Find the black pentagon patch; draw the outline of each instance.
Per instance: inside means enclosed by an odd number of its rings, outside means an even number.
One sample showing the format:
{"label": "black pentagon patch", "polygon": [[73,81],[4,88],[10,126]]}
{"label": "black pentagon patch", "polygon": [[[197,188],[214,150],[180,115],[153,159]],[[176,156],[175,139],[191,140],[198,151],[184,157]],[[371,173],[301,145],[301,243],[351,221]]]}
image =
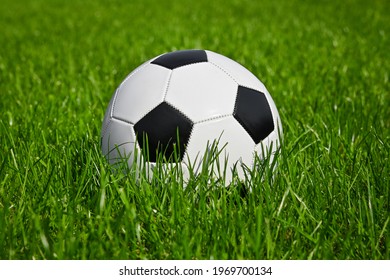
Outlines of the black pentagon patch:
{"label": "black pentagon patch", "polygon": [[233,115],[249,134],[256,144],[260,143],[264,139],[274,130],[274,125],[272,113],[268,102],[264,94],[264,93],[248,88],[241,86],[239,86]]}
{"label": "black pentagon patch", "polygon": [[157,58],[153,61],[150,63],[155,64],[174,70],[173,69],[190,64],[203,62],[207,62],[207,55],[205,51],[203,50],[180,50],[182,51],[177,51],[164,54]]}
{"label": "black pentagon patch", "polygon": [[150,162],[156,162],[158,155],[162,155],[166,161],[170,162],[181,161],[184,155],[185,149],[189,139],[193,125],[191,120],[179,111],[164,101],[146,115],[139,121],[134,126],[135,131],[137,136],[137,140],[141,148],[143,156]]}

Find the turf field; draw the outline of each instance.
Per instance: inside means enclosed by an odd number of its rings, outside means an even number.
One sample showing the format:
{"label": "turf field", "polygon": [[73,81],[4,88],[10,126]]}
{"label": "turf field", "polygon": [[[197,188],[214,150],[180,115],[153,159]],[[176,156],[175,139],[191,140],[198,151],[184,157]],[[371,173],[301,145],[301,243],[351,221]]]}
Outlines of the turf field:
{"label": "turf field", "polygon": [[[297,1],[224,1],[180,1],[24,0],[0,0],[0,259],[390,259],[390,36],[390,2],[385,0],[359,1]],[[170,173],[162,174],[151,183],[111,171],[100,150],[100,132],[103,115],[114,90],[130,71],[146,60],[164,52],[192,48],[208,49],[225,55],[243,64],[264,82],[278,107],[284,130],[284,144],[278,157],[278,171],[272,182],[268,165],[253,171],[254,179],[247,183],[254,189],[244,196],[238,187],[222,188],[204,176],[193,178],[189,187],[183,189],[181,180]],[[266,180],[259,179],[264,172]]]}

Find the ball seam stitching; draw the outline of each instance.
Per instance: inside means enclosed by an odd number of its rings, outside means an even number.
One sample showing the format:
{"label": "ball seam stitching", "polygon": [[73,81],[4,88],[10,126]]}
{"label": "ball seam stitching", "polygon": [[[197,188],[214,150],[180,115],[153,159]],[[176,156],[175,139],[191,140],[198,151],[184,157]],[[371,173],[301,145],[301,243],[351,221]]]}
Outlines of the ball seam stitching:
{"label": "ball seam stitching", "polygon": [[211,117],[206,119],[205,119],[195,122],[194,121],[194,125],[196,124],[200,124],[206,122],[215,120],[220,119],[226,118],[229,117],[233,117],[233,114],[231,113],[227,114]]}

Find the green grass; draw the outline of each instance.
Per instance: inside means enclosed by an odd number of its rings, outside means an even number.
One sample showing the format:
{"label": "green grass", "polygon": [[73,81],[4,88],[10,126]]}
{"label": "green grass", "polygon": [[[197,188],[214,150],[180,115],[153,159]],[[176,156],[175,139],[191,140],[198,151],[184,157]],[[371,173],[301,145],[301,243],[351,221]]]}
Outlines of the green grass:
{"label": "green grass", "polygon": [[[172,1],[59,1],[22,1],[0,0],[0,225],[0,259],[308,259],[390,259],[390,158],[390,89],[389,85],[390,55],[390,1]],[[278,158],[279,172],[271,183],[269,168],[265,181],[259,180],[261,170],[250,183],[254,190],[243,198],[238,188],[223,189],[215,182],[209,182],[205,173],[184,189],[174,173],[162,174],[150,184],[144,180],[112,172],[100,151],[100,130],[104,112],[113,91],[130,71],[146,60],[164,52],[189,48],[209,49],[228,56],[244,65],[264,82],[277,104],[282,119],[285,143]]]}

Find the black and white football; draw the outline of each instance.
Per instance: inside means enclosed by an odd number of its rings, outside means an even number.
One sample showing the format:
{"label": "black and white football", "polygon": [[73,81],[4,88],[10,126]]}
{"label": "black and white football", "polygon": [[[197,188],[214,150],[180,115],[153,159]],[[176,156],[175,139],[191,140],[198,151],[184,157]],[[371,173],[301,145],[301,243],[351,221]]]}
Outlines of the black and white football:
{"label": "black and white football", "polygon": [[203,158],[212,145],[217,148],[218,162],[225,170],[216,167],[213,176],[222,177],[227,184],[232,180],[232,171],[234,168],[240,178],[244,177],[244,167],[249,168],[253,167],[255,156],[264,157],[264,150],[271,154],[277,150],[280,145],[282,129],[280,118],[274,102],[264,85],[248,70],[236,62],[224,56],[208,50],[182,50],[161,55],[146,62],[131,72],[119,86],[112,97],[104,117],[101,136],[102,151],[112,165],[126,158],[129,167],[141,161],[135,160],[135,155],[152,166],[159,162],[158,158],[163,156],[163,162],[173,162],[180,164],[185,174],[190,166],[194,170],[200,170],[204,161]]}

